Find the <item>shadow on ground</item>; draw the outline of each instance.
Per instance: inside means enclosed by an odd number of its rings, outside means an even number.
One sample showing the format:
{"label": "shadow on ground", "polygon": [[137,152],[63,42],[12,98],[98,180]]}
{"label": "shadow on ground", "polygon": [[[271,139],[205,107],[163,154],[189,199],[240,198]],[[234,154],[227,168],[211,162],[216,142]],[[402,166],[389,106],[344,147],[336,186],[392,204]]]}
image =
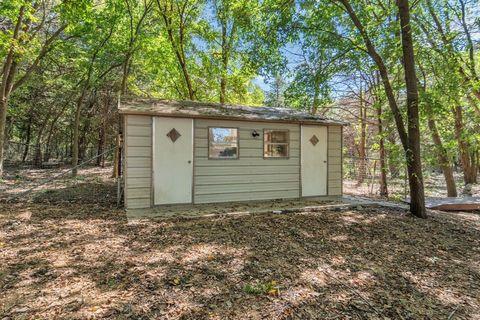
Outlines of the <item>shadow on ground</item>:
{"label": "shadow on ground", "polygon": [[86,183],[68,186],[56,189],[49,189],[38,192],[32,196],[33,203],[59,205],[67,203],[90,204],[95,204],[107,207],[116,206],[116,185],[111,184],[84,182]]}
{"label": "shadow on ground", "polygon": [[[7,218],[3,207],[1,223],[2,237],[0,277],[0,312],[1,316],[53,318],[82,318],[94,316],[116,319],[161,318],[253,318],[320,318],[378,318],[378,314],[392,318],[446,318],[454,311],[457,319],[479,317],[479,222],[476,216],[439,214],[427,220],[418,220],[395,213],[389,213],[372,209],[367,212],[350,211],[284,215],[265,215],[209,218],[128,224],[120,211],[97,207],[103,213],[95,215],[76,206],[49,208],[45,205],[32,204],[26,207],[15,205],[16,217]],[[250,294],[245,286],[260,287],[274,281],[279,291]]]}
{"label": "shadow on ground", "polygon": [[128,223],[124,212],[115,208],[111,200],[95,200],[101,192],[98,186],[85,184],[80,190],[64,190],[64,194],[50,193],[38,194],[32,203],[0,204],[0,318],[15,319],[27,318],[72,319],[98,318],[117,319],[440,319],[480,319],[480,215],[461,213],[455,214],[435,213],[427,220],[415,219],[393,209],[367,208],[334,212],[207,217],[192,219],[173,218],[160,221],[140,221]]}

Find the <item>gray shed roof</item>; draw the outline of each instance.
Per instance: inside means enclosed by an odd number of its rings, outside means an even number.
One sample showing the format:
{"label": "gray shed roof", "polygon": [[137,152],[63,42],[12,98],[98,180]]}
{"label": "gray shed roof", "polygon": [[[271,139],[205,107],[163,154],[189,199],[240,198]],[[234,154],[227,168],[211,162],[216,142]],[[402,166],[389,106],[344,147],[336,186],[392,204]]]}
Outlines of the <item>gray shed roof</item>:
{"label": "gray shed roof", "polygon": [[332,125],[347,125],[346,122],[331,119],[317,115],[312,115],[308,113],[289,108],[262,107],[237,105],[190,101],[174,101],[151,98],[135,97],[128,96],[120,98],[119,105],[119,114],[149,115],[192,118],[204,118],[234,120],[261,121],[301,123],[314,123]]}

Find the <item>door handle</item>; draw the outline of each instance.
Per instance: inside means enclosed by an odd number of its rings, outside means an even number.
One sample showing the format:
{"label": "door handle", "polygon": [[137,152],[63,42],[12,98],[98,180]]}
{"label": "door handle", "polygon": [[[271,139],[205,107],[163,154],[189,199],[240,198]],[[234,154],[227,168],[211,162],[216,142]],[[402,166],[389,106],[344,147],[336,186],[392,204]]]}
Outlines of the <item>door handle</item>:
{"label": "door handle", "polygon": [[191,162],[191,160],[186,161],[188,162],[189,165]]}
{"label": "door handle", "polygon": [[322,161],[325,163],[327,163],[327,160]]}

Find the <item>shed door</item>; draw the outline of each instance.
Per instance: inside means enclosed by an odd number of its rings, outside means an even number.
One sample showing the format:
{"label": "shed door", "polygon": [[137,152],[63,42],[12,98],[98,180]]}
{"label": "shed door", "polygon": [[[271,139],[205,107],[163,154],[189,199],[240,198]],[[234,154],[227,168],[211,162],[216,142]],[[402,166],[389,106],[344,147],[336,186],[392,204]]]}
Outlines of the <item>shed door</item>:
{"label": "shed door", "polygon": [[154,117],[154,146],[153,150],[154,190],[154,204],[157,205],[161,204],[192,203],[193,156],[193,119]]}
{"label": "shed door", "polygon": [[327,137],[328,128],[325,126],[314,126],[302,125],[301,132],[301,170],[302,192],[302,196],[320,196],[327,195]]}

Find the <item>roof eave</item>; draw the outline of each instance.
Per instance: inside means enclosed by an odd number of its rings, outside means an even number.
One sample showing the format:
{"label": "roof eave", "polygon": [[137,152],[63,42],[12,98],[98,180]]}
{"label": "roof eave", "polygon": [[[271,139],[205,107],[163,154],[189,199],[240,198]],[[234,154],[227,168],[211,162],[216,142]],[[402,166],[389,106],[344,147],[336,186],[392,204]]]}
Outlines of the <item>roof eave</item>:
{"label": "roof eave", "polygon": [[157,116],[168,117],[183,118],[206,119],[238,121],[268,122],[294,123],[299,124],[318,124],[327,125],[344,126],[348,126],[349,123],[339,121],[329,120],[319,120],[297,119],[271,119],[258,117],[258,118],[239,117],[231,116],[217,115],[195,114],[173,113],[164,113],[156,111],[141,111],[135,110],[135,111],[119,109],[119,114],[128,115],[140,115]]}

